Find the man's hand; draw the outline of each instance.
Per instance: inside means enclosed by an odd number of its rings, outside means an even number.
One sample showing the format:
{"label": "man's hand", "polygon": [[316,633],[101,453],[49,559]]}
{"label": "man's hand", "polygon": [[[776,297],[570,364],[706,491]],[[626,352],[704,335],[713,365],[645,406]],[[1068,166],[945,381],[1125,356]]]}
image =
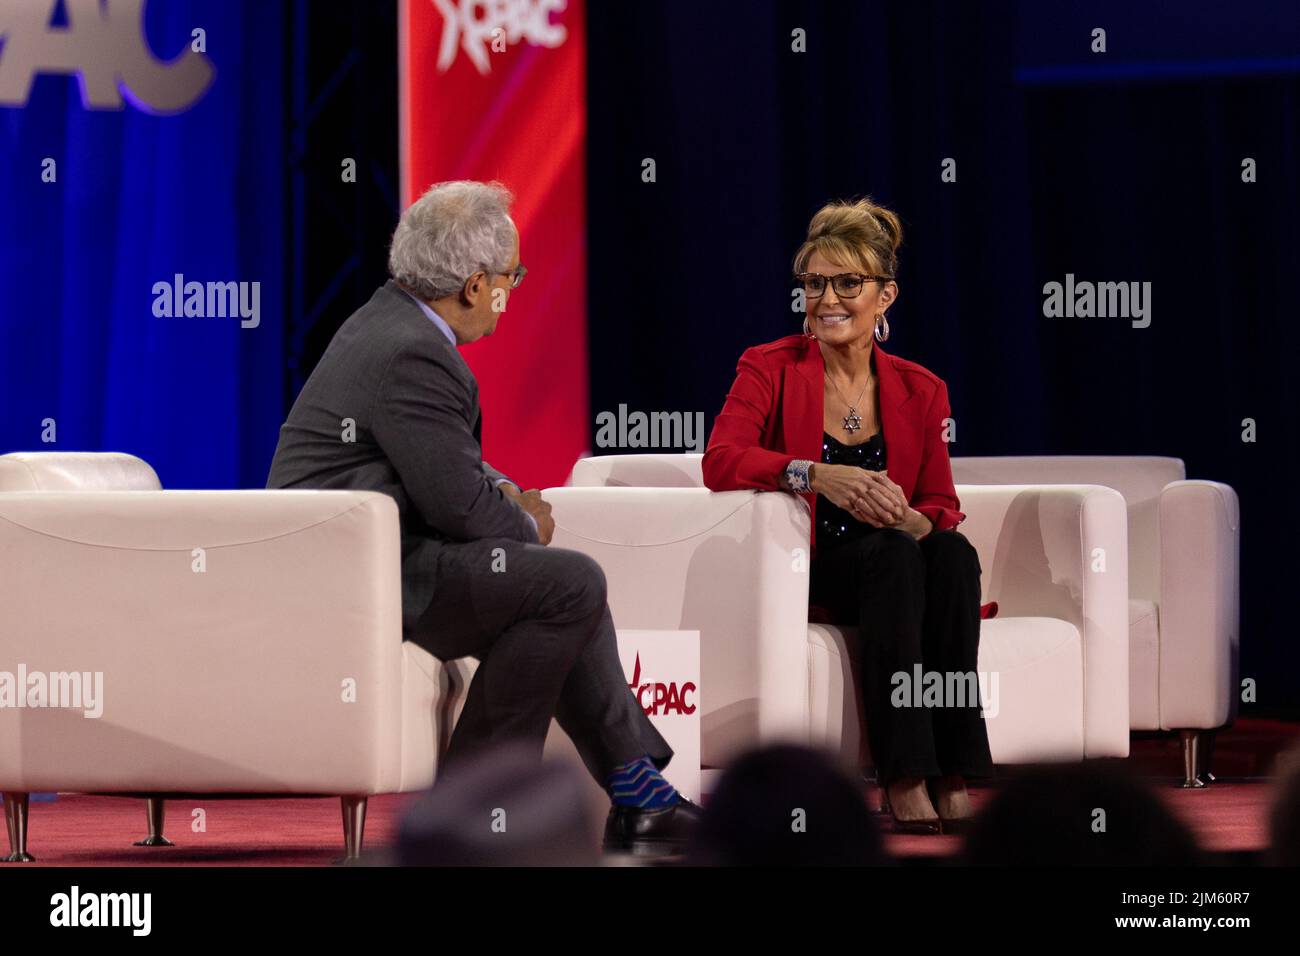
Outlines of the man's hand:
{"label": "man's hand", "polygon": [[[540,490],[533,489],[512,495],[506,492],[522,509],[536,520],[539,538],[539,542],[543,545],[549,544],[552,538],[555,526],[554,520],[551,516],[551,505],[542,499]],[[503,485],[503,492],[509,486]]]}

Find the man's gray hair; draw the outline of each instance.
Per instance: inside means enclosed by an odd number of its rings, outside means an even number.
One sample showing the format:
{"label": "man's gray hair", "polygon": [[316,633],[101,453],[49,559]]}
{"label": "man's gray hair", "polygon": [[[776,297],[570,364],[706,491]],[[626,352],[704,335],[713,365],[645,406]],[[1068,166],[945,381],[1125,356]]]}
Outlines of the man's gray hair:
{"label": "man's gray hair", "polygon": [[514,239],[514,228],[508,213],[513,196],[500,182],[451,181],[435,184],[404,212],[393,235],[389,258],[389,275],[423,299],[433,300],[457,293],[470,275],[479,270],[505,272],[510,264]]}

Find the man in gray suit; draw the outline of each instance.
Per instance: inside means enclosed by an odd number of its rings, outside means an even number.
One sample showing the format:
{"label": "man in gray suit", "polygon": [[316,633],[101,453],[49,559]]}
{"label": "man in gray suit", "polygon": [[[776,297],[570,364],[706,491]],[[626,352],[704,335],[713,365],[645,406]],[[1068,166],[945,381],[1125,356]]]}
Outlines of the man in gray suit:
{"label": "man in gray suit", "polygon": [[505,741],[522,741],[540,755],[552,716],[571,737],[590,772],[612,794],[605,845],[639,851],[678,848],[700,812],[659,774],[673,753],[631,694],[619,660],[603,571],[592,558],[572,550],[547,547],[555,525],[538,490],[525,491],[481,459],[478,384],[456,347],[494,333],[511,291],[523,278],[517,231],[508,213],[510,194],[498,184],[452,182],[435,185],[404,213],[393,236],[389,261],[390,280],[341,326],[295,402],[281,433],[268,480],[269,488],[338,488],[376,490],[394,497],[401,515],[403,634],[444,661],[470,655],[481,661],[451,739],[445,768]]}

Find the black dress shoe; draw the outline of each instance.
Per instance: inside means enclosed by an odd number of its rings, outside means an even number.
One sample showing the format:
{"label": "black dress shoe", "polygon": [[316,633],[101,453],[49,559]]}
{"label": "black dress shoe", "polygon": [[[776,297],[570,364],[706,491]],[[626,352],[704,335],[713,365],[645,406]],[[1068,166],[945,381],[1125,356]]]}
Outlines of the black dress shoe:
{"label": "black dress shoe", "polygon": [[635,855],[666,855],[679,853],[684,850],[691,832],[702,814],[701,808],[679,794],[676,803],[660,809],[644,809],[635,807],[612,805],[605,825],[604,850],[614,852],[629,852]]}

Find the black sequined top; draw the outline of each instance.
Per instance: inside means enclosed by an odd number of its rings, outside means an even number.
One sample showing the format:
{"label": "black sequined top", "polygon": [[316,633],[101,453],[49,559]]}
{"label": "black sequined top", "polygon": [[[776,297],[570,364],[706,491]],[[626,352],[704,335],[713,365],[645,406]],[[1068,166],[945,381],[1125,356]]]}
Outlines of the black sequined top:
{"label": "black sequined top", "polygon": [[[818,494],[816,509],[816,544],[819,549],[854,539],[877,530],[874,526],[860,521],[822,496]],[[886,466],[886,451],[882,432],[878,432],[866,442],[848,446],[827,433],[823,434],[823,450],[821,461],[830,464],[858,466],[872,471],[884,471]]]}

